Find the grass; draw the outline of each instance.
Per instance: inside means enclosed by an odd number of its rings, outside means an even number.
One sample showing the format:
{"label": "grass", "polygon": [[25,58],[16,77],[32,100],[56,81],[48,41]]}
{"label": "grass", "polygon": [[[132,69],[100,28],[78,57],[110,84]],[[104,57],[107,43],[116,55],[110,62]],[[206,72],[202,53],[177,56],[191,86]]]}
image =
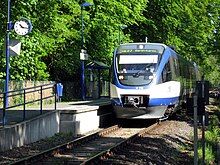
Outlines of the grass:
{"label": "grass", "polygon": [[[209,165],[214,164],[216,163],[214,163],[215,161],[215,154],[212,146],[208,144],[206,144],[205,149],[205,164],[211,164]],[[199,164],[203,163],[202,162],[202,146],[200,143],[199,145],[198,153],[199,157]]]}
{"label": "grass", "polygon": [[[219,121],[218,116],[214,115],[212,115],[210,119],[210,122],[208,128],[205,132],[205,163],[208,164],[215,164],[216,161],[217,163],[217,143],[219,143],[220,141],[220,134]],[[202,143],[200,138],[198,149],[199,161],[200,164],[202,160]]]}
{"label": "grass", "polygon": [[[209,118],[209,124],[205,132],[205,164],[207,164],[212,165],[217,164],[217,144],[220,143],[220,127],[219,129],[220,121],[220,101],[218,100],[211,100],[211,105],[208,106],[209,112],[211,112]],[[198,148],[199,164],[202,164],[202,139],[200,138],[198,142]],[[192,151],[188,153],[188,154],[193,157],[194,153],[193,152],[193,146],[189,145],[185,145],[187,146],[182,146],[181,150],[183,151],[185,150]],[[192,142],[194,137],[193,133],[191,134],[190,135]],[[201,137],[201,130],[199,130],[198,135],[199,133],[199,137]]]}

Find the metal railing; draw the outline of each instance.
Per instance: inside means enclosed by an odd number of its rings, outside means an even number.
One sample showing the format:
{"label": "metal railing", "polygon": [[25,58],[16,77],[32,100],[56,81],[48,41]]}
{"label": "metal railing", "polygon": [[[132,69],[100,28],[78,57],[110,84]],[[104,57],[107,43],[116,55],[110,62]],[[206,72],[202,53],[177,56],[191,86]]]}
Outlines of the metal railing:
{"label": "metal railing", "polygon": [[[2,112],[2,121],[1,123],[3,127],[6,123],[6,116],[7,110],[17,107],[23,106],[23,121],[26,120],[26,114],[27,104],[35,103],[36,102],[40,102],[40,115],[43,114],[43,100],[49,99],[50,98],[54,98],[54,108],[56,111],[57,107],[56,103],[57,99],[57,94],[56,83],[49,83],[51,84],[47,84],[31,87],[18,90],[8,91],[7,93],[5,92],[0,93],[0,100],[3,100],[3,105],[0,109],[0,115]],[[6,105],[6,99],[9,100],[18,96],[19,96],[23,99],[22,100],[21,103],[16,103],[12,105],[11,106],[11,102],[8,106],[4,106]],[[27,95],[33,94],[35,93],[38,92],[38,94],[39,98],[35,98],[31,100],[30,98],[27,98]],[[49,93],[49,95],[44,96],[45,94],[43,93],[47,90],[51,90]]]}

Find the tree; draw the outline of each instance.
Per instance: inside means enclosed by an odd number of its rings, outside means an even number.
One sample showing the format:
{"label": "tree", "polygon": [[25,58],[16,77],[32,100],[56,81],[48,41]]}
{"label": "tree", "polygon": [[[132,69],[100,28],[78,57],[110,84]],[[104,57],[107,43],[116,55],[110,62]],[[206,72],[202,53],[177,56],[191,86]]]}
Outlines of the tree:
{"label": "tree", "polygon": [[[124,42],[137,42],[144,41],[147,36],[149,42],[159,42],[175,46],[178,53],[189,60],[195,61],[202,69],[207,78],[211,79],[215,84],[220,80],[210,78],[219,71],[219,57],[217,56],[219,52],[219,15],[219,0],[185,0],[153,0],[149,1],[143,0],[138,1],[132,0],[128,1],[122,0],[92,0],[93,6],[83,10],[84,24],[85,47],[90,55],[90,60],[98,60],[110,65],[112,54],[119,41],[119,30],[121,38]],[[22,1],[12,1],[12,18],[13,22],[23,16],[29,18],[33,24],[33,29],[32,33],[24,37],[17,36],[14,32],[11,32],[11,38],[16,38],[22,40],[22,54],[16,57],[12,57],[10,62],[11,66],[10,71],[11,75],[11,79],[24,80],[24,79],[37,80],[51,79],[52,80],[78,80],[80,71],[80,64],[79,55],[81,47],[81,10],[80,5],[83,1],[69,0],[50,0],[46,1],[34,0]],[[0,14],[0,20],[2,25],[0,28],[0,46],[3,47],[6,28],[6,2],[1,0],[0,5],[1,9]],[[0,61],[1,67],[6,65],[2,49],[0,56],[2,57]],[[0,71],[0,78],[4,78],[5,68],[2,67]],[[128,27],[123,30],[120,28],[123,24]]]}
{"label": "tree", "polygon": [[[216,24],[211,23],[210,13],[214,12],[217,13],[216,9],[211,8],[209,3],[213,3],[213,1],[207,0],[167,0],[163,1],[157,0],[151,0],[147,5],[144,15],[146,18],[146,22],[141,22],[140,26],[135,25],[130,27],[129,32],[133,38],[137,41],[144,41],[144,37],[148,37],[150,42],[159,42],[175,46],[178,53],[184,57],[189,60],[195,61],[201,68],[201,69],[208,79],[212,76],[212,72],[217,73],[216,68],[219,68],[217,60],[218,59],[214,60],[212,54],[214,53],[213,44],[209,43],[212,41],[217,40],[213,32],[216,28]],[[207,69],[209,65],[208,61],[213,61],[212,65],[214,66],[215,70]]]}
{"label": "tree", "polygon": [[[80,6],[81,2],[69,0],[53,0],[45,1],[35,0],[25,1],[12,1],[12,20],[16,20],[20,17],[24,16],[28,18],[32,21],[33,27],[32,33],[24,37],[19,37],[11,31],[11,37],[19,39],[22,41],[22,54],[16,57],[12,57],[10,62],[11,66],[10,71],[11,79],[15,79],[22,80],[26,79],[35,80],[51,79],[56,80],[73,80],[73,76],[77,77],[79,72],[79,55],[81,47],[81,33]],[[111,55],[113,50],[117,44],[118,38],[118,26],[122,24],[134,24],[140,19],[144,19],[141,14],[145,6],[146,2],[142,0],[138,2],[131,0],[130,2],[122,1],[101,0],[99,1],[94,1],[94,8],[89,11],[83,11],[84,17],[86,42],[86,46],[93,59],[97,59],[110,64]],[[6,24],[6,10],[0,12],[2,24]],[[1,2],[0,4],[1,8],[6,8],[6,2]],[[5,67],[4,56],[1,53],[2,57],[1,65]],[[0,73],[0,78],[4,78],[4,68]],[[0,35],[3,36],[6,30],[1,29]],[[3,46],[3,38],[0,39],[1,46]],[[101,35],[96,35],[98,30]],[[130,40],[128,35],[125,39]]]}

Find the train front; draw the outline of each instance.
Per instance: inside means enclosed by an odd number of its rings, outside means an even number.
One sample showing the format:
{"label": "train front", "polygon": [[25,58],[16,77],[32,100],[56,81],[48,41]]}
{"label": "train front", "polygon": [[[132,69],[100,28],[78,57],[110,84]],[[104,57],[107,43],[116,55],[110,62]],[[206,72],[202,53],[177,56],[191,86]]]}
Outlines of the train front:
{"label": "train front", "polygon": [[117,118],[140,118],[144,119],[155,118],[159,118],[163,117],[167,106],[160,105],[156,105],[154,96],[156,92],[161,92],[163,91],[158,91],[160,87],[157,89],[157,72],[160,60],[165,49],[165,45],[161,44],[143,43],[130,43],[128,44],[122,44],[115,50],[113,59],[112,74],[112,78],[110,88],[110,94],[113,107]]}

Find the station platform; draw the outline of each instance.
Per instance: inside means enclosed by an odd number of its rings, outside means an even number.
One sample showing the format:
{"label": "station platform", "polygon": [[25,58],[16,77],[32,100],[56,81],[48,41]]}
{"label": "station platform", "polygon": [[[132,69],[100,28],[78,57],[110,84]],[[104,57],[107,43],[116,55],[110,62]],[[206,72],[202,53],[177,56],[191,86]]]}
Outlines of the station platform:
{"label": "station platform", "polygon": [[108,123],[112,121],[113,115],[110,99],[108,98],[103,98],[95,100],[78,101],[66,102],[57,102],[57,109],[55,110],[54,104],[50,105],[43,105],[43,110],[41,116],[39,107],[26,107],[26,118],[23,122],[23,113],[22,109],[7,110],[6,114],[6,125],[0,127],[0,151],[4,151],[40,140],[54,135],[57,133],[67,133],[71,132],[75,136],[82,135],[86,133],[100,128],[101,127],[105,127],[107,121]]}
{"label": "station platform", "polygon": [[[102,99],[92,100],[81,101],[61,102],[57,102],[56,109],[63,112],[61,113],[66,113],[69,111],[77,113],[84,112],[88,110],[96,109],[102,106],[111,104],[110,99],[108,98],[100,98]],[[23,107],[19,107],[15,109],[8,109],[6,112],[6,122],[4,127],[5,127],[16,124],[20,122],[23,122]],[[25,120],[29,120],[41,115],[40,109],[40,105],[35,105],[33,106],[27,106],[26,109],[25,116]],[[43,105],[42,114],[44,114],[52,111],[55,110],[55,108],[54,104],[46,104],[48,105]],[[3,128],[2,123],[2,116],[3,114],[0,110],[0,129]]]}

